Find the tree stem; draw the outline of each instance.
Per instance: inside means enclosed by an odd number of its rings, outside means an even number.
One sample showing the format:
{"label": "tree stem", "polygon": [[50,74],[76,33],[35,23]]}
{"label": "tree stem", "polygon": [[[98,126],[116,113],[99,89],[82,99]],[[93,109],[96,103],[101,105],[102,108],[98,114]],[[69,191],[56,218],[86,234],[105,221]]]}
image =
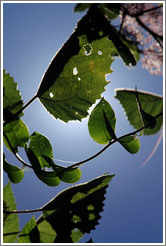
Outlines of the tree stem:
{"label": "tree stem", "polygon": [[134,135],[145,128],[145,126],[144,126],[139,129],[124,135],[120,137],[115,139],[110,142],[105,146],[98,152],[92,156],[86,159],[76,163],[66,168],[65,171],[68,169],[70,169],[78,166],[93,159],[99,155],[103,152],[109,147],[116,142],[117,142],[121,139],[131,135]]}
{"label": "tree stem", "polygon": [[7,214],[19,214],[17,213],[22,214],[28,213],[41,212],[42,210],[42,208],[38,208],[40,209],[28,210],[14,210],[10,211],[4,210],[3,212]]}
{"label": "tree stem", "polygon": [[[92,156],[86,159],[81,161],[69,166],[65,169],[65,171],[66,173],[66,170],[76,167],[78,167],[80,165],[93,159],[99,155],[103,152],[109,147],[116,142],[117,142],[122,139],[129,136],[137,134],[139,132],[149,126],[142,126],[142,127],[134,131],[124,135],[118,138],[114,139],[105,146],[98,152]],[[155,120],[156,119],[164,113],[162,112],[155,116]],[[64,170],[62,171],[63,173],[64,171]]]}

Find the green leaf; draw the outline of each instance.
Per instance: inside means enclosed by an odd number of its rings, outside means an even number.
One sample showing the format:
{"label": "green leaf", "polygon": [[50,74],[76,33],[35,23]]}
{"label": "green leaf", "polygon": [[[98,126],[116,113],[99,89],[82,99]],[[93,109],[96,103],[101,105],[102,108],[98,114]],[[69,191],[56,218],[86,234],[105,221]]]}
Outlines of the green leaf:
{"label": "green leaf", "polygon": [[22,178],[23,180],[24,175],[24,171],[18,167],[10,164],[6,161],[5,156],[4,154],[3,156],[3,169],[7,174],[9,178],[12,183],[17,183],[21,182]]}
{"label": "green leaf", "polygon": [[116,137],[114,131],[115,131],[115,127],[116,121],[115,114],[112,108],[108,102],[103,98],[100,101],[93,110],[89,118],[88,125],[89,132],[91,136],[97,143],[102,144],[107,144],[112,138],[113,136],[114,138]]}
{"label": "green leaf", "polygon": [[122,42],[127,46],[134,57],[137,64],[138,60],[139,62],[140,56],[137,46],[134,44],[125,39],[125,37],[121,37]]}
{"label": "green leaf", "polygon": [[[11,116],[11,115],[15,114],[20,110],[22,109],[23,103],[23,102],[20,95],[20,91],[18,90],[17,89],[17,83],[15,83],[12,77],[11,78],[8,72],[7,74],[5,70],[3,70],[3,105],[4,121],[8,120]],[[23,114],[21,113],[19,116],[20,116]]]}
{"label": "green leaf", "polygon": [[110,40],[108,40],[108,31],[105,24],[109,25],[102,13],[98,10],[91,9],[78,23],[77,28],[53,59],[49,67],[44,76],[36,96],[39,96],[40,101],[53,116],[67,122],[70,120],[80,120],[88,115],[87,111],[95,101],[101,97],[101,94],[108,83],[105,78],[106,74],[111,73],[110,65],[113,61],[110,55],[114,55],[114,46]]}
{"label": "green leaf", "polygon": [[38,159],[39,163],[40,163],[41,167],[50,167],[43,157],[42,156],[42,155],[46,156],[50,158],[53,158],[53,152],[51,144],[48,138],[41,134],[36,132],[35,132],[30,136],[30,140],[29,147],[34,153]]}
{"label": "green leaf", "polygon": [[[137,91],[139,99],[142,109],[144,112],[152,117],[154,117],[158,116],[156,119],[156,123],[154,127],[152,129],[150,128],[145,128],[144,133],[145,135],[149,135],[157,133],[160,129],[162,125],[163,121],[163,115],[162,117],[163,107],[163,100],[162,96],[146,92]],[[128,119],[131,125],[136,129],[138,129],[145,125],[144,124],[142,120],[142,118],[141,113],[140,113],[136,97],[136,92],[135,90],[125,89],[118,89],[117,91],[116,89],[116,94],[115,98],[119,100],[123,107],[126,113]]]}
{"label": "green leaf", "polygon": [[[10,146],[11,145],[14,151],[17,152],[18,152],[18,147],[25,147],[25,144],[28,142],[29,138],[29,132],[28,128],[24,122],[20,119],[17,119],[5,125],[3,129],[4,133],[4,143],[8,149],[12,152],[13,152],[10,147]],[[9,145],[8,141],[10,142],[10,145]]]}
{"label": "green leaf", "polygon": [[18,239],[17,243],[39,243],[40,241],[40,237],[38,228],[34,217],[31,217],[33,218],[29,221],[27,223],[21,231],[21,232]]}
{"label": "green leaf", "polygon": [[79,181],[81,177],[81,170],[78,168],[68,168],[58,165],[55,163],[54,163],[52,159],[46,156],[43,156],[44,158],[49,164],[53,169],[58,177],[59,177],[60,180],[67,183],[74,183]]}
{"label": "green leaf", "polygon": [[[3,243],[15,243],[16,241],[19,229],[19,222],[18,215],[16,214],[11,214],[4,212],[3,217]],[[3,199],[4,209],[5,211],[9,211],[16,210],[16,205],[14,196],[12,191],[10,182],[8,182],[3,189]],[[11,235],[6,235],[9,234]]]}
{"label": "green leaf", "polygon": [[120,13],[121,4],[117,3],[100,3],[99,6],[100,11],[110,19],[108,20],[112,20],[118,17]]}
{"label": "green leaf", "polygon": [[140,148],[140,144],[139,140],[134,137],[136,136],[127,136],[129,137],[125,137],[119,140],[119,142],[129,153],[134,154],[138,152]]}
{"label": "green leaf", "polygon": [[79,181],[81,177],[81,170],[78,168],[73,168],[66,170],[66,168],[61,166],[59,166],[58,169],[58,175],[61,181],[65,182],[66,183],[74,183]]}
{"label": "green leaf", "polygon": [[72,187],[67,189],[60,193],[52,200],[43,207],[42,206],[43,215],[36,221],[39,229],[40,225],[46,221],[50,224],[52,228],[56,233],[56,238],[49,242],[60,243],[68,243],[77,242],[84,233],[88,233],[95,228],[98,223],[98,220],[101,218],[100,213],[103,209],[104,194],[109,183],[114,175],[103,175],[89,182]]}
{"label": "green leaf", "polygon": [[136,90],[136,98],[138,106],[139,111],[143,122],[143,126],[144,124],[145,128],[149,128],[153,129],[154,128],[156,124],[156,120],[154,116],[152,116],[144,111],[142,108],[142,106],[139,100],[139,95],[138,97],[137,88]]}
{"label": "green leaf", "polygon": [[93,3],[80,3],[76,4],[76,5],[74,9],[74,12],[81,12],[89,8],[92,4]]}
{"label": "green leaf", "polygon": [[54,172],[56,171],[45,171],[41,169],[41,166],[36,155],[34,153],[30,148],[26,148],[26,153],[29,160],[37,177],[42,181],[49,186],[58,186],[60,184],[60,180],[56,173]]}
{"label": "green leaf", "polygon": [[49,223],[45,220],[43,220],[39,225],[38,223],[38,228],[40,235],[40,242],[45,243],[49,243],[54,242],[55,239],[57,235],[55,231],[53,229],[50,223]]}

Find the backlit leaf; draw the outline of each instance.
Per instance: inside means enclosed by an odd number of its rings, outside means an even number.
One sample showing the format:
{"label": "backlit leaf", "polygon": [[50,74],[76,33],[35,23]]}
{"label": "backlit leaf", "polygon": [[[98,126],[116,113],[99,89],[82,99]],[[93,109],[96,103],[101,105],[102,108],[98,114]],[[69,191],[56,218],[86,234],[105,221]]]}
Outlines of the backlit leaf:
{"label": "backlit leaf", "polygon": [[116,137],[114,131],[115,131],[115,127],[116,121],[115,114],[112,108],[108,102],[103,98],[101,100],[96,106],[91,113],[90,118],[89,116],[88,126],[89,132],[91,136],[97,143],[102,144],[106,144],[114,137]]}
{"label": "backlit leaf", "polygon": [[22,178],[23,180],[24,175],[24,171],[18,167],[10,164],[6,161],[5,156],[3,156],[3,169],[7,174],[9,178],[12,183],[17,183],[21,182]]}
{"label": "backlit leaf", "polygon": [[[3,70],[3,107],[4,121],[8,120],[12,115],[17,113],[21,108],[22,110],[23,102],[20,95],[20,91],[18,90],[17,89],[17,83],[15,83],[12,77],[11,78],[8,72],[7,74],[5,70]],[[21,113],[20,116],[22,115]]]}
{"label": "backlit leaf", "polygon": [[110,19],[108,20],[112,20],[118,17],[120,13],[121,4],[117,3],[100,3],[99,6],[100,11]]}
{"label": "backlit leaf", "polygon": [[[19,222],[18,215],[16,214],[9,214],[5,212],[4,211],[3,218],[3,243],[15,243],[17,238],[17,233],[19,230]],[[3,199],[4,209],[5,211],[9,211],[16,210],[16,205],[14,196],[12,191],[10,182],[9,182],[4,186],[3,191]],[[11,235],[6,235],[9,234]]]}
{"label": "backlit leaf", "polygon": [[80,12],[85,10],[89,8],[92,4],[93,3],[80,3],[76,4],[76,5],[74,9],[75,12]]}
{"label": "backlit leaf", "polygon": [[45,243],[49,243],[54,242],[55,239],[57,234],[56,233],[52,228],[50,223],[49,223],[45,220],[43,220],[39,225],[38,223],[38,228],[40,235],[40,242]]}
{"label": "backlit leaf", "polygon": [[114,175],[103,175],[89,182],[72,187],[67,189],[60,193],[52,200],[43,207],[42,206],[43,214],[37,221],[38,229],[40,225],[46,221],[50,224],[52,228],[56,233],[56,237],[52,243],[68,243],[77,242],[84,233],[88,233],[95,228],[98,223],[98,221],[101,217],[100,214],[103,210],[104,193],[105,194],[108,184]]}
{"label": "backlit leaf", "polygon": [[37,243],[41,242],[38,240],[40,240],[39,231],[34,217],[31,217],[33,218],[29,221],[27,223],[21,231],[21,233],[19,235],[17,243]]}
{"label": "backlit leaf", "polygon": [[37,132],[34,132],[30,137],[29,147],[35,154],[36,155],[41,166],[42,167],[51,167],[48,164],[42,156],[43,155],[47,156],[48,157],[53,158],[53,152],[51,144],[48,138],[41,134]]}
{"label": "backlit leaf", "polygon": [[138,139],[136,138],[134,137],[136,136],[127,136],[129,137],[125,137],[119,140],[119,142],[129,153],[134,154],[138,152],[140,148],[140,143]]}
{"label": "backlit leaf", "polygon": [[29,160],[37,177],[42,181],[49,186],[56,186],[60,184],[60,180],[56,173],[54,172],[56,171],[46,171],[42,169],[37,157],[34,153],[30,148],[26,148],[26,153]]}
{"label": "backlit leaf", "polygon": [[[162,96],[146,92],[138,91],[137,91],[141,105],[141,106],[145,113],[146,113],[152,117],[160,116],[156,118],[156,122],[155,126],[151,129],[152,128],[145,128],[144,133],[145,135],[149,135],[157,133],[160,129],[162,125],[163,121],[163,115],[162,117],[163,107],[163,100]],[[142,116],[141,116],[136,98],[136,94],[135,90],[127,89],[118,89],[117,91],[116,89],[116,94],[115,98],[119,100],[123,107],[126,113],[126,115],[131,125],[136,129],[138,129],[145,125],[144,124],[142,120]]]}
{"label": "backlit leaf", "polygon": [[115,49],[112,43],[108,38],[108,31],[105,25],[106,24],[106,20],[99,10],[91,10],[78,22],[77,28],[53,59],[43,78],[37,94],[41,102],[53,116],[67,122],[70,120],[80,120],[88,115],[87,111],[92,104],[95,103],[96,99],[100,98],[105,87],[108,83],[105,78],[105,74],[111,73],[110,66],[113,60],[111,57],[115,53]]}
{"label": "backlit leaf", "polygon": [[25,145],[29,139],[29,132],[28,128],[24,122],[20,119],[17,119],[5,125],[3,129],[4,133],[4,143],[9,150],[13,152],[10,147],[9,143],[7,142],[9,141],[12,147],[15,152],[18,152],[18,147],[25,147]]}
{"label": "backlit leaf", "polygon": [[43,156],[44,158],[49,164],[53,169],[58,177],[59,177],[60,180],[67,183],[74,183],[80,180],[81,176],[81,171],[80,169],[75,167],[76,168],[69,168],[69,169],[65,167],[58,165],[55,163],[54,163],[52,159],[46,156]]}

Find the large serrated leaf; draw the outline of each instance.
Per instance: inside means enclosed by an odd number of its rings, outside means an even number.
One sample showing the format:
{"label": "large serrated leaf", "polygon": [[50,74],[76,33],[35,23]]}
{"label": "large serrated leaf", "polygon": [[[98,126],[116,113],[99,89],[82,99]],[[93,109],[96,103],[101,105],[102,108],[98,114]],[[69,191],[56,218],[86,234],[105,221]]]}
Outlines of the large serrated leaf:
{"label": "large serrated leaf", "polygon": [[[3,107],[4,121],[8,120],[11,116],[12,115],[16,114],[20,109],[21,111],[22,105],[23,107],[23,102],[20,95],[20,91],[18,90],[17,89],[17,83],[15,83],[12,77],[11,78],[8,72],[7,74],[5,70],[3,70]],[[22,115],[21,113],[20,116]]]}
{"label": "large serrated leaf", "polygon": [[106,20],[99,10],[90,10],[80,21],[77,26],[77,28],[53,59],[41,82],[37,95],[42,103],[53,116],[67,122],[70,120],[80,120],[88,115],[87,109],[99,98],[101,97],[101,93],[105,90],[104,88],[108,83],[105,78],[105,74],[111,73],[110,66],[113,60],[110,56],[115,54],[115,49],[111,41],[107,38],[109,33],[105,25]]}
{"label": "large serrated leaf", "polygon": [[[50,224],[52,228],[56,233],[56,237],[54,240],[54,235],[51,242],[58,243],[68,243],[77,242],[81,236],[82,237],[84,233],[88,233],[95,228],[98,223],[98,221],[101,217],[100,214],[103,210],[104,193],[105,194],[108,184],[114,175],[103,175],[89,182],[72,187],[67,189],[60,193],[52,200],[43,207],[43,214],[37,221],[38,227],[39,229],[40,225],[46,221]],[[45,230],[46,232],[46,224],[44,224]]]}
{"label": "large serrated leaf", "polygon": [[112,138],[116,138],[116,136],[114,132],[115,131],[115,127],[116,121],[115,114],[112,108],[108,102],[103,98],[100,101],[93,110],[89,118],[88,125],[89,132],[94,141],[95,141],[100,144],[107,144]]}
{"label": "large serrated leaf", "polygon": [[[160,116],[156,118],[156,123],[154,127],[152,128],[145,128],[144,133],[145,135],[149,135],[157,133],[160,129],[162,125],[163,121],[163,115],[162,117],[163,107],[163,100],[162,96],[146,92],[141,91],[137,91],[137,92],[142,109],[145,112],[149,115],[153,117]],[[126,113],[126,115],[131,125],[136,129],[138,129],[144,126],[142,119],[141,113],[140,113],[136,97],[136,92],[135,90],[127,89],[117,89],[115,98],[119,100],[123,107]]]}
{"label": "large serrated leaf", "polygon": [[[3,243],[15,243],[17,238],[17,233],[19,230],[19,222],[18,215],[16,214],[9,214],[5,212],[3,215],[3,235],[4,235],[3,239]],[[12,191],[10,182],[8,183],[7,183],[3,189],[3,198],[4,210],[7,211],[16,210],[16,205],[14,196]]]}

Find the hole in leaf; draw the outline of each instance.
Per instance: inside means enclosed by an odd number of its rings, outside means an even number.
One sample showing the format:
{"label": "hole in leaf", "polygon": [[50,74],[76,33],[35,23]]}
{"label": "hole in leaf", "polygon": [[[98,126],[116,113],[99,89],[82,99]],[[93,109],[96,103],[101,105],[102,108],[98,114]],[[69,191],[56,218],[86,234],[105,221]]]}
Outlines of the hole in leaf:
{"label": "hole in leaf", "polygon": [[89,220],[94,220],[95,218],[95,214],[91,213],[90,212],[88,219]]}
{"label": "hole in leaf", "polygon": [[52,92],[49,93],[51,94],[49,94],[51,98],[54,96]]}
{"label": "hole in leaf", "polygon": [[90,204],[90,205],[87,206],[87,210],[94,210],[96,208],[94,206]]}
{"label": "hole in leaf", "polygon": [[81,218],[77,215],[73,215],[72,220],[71,218],[71,222],[76,223],[81,222]]}
{"label": "hole in leaf", "polygon": [[93,50],[92,46],[89,44],[87,44],[83,46],[84,50],[85,50],[85,54],[86,56],[91,55],[91,51]]}
{"label": "hole in leaf", "polygon": [[106,82],[109,82],[110,80],[110,73],[108,74],[106,74],[105,77]]}
{"label": "hole in leaf", "polygon": [[76,75],[78,74],[78,71],[76,67],[74,67],[73,70],[73,74]]}
{"label": "hole in leaf", "polygon": [[98,55],[102,55],[102,52],[100,51],[98,51]]}

